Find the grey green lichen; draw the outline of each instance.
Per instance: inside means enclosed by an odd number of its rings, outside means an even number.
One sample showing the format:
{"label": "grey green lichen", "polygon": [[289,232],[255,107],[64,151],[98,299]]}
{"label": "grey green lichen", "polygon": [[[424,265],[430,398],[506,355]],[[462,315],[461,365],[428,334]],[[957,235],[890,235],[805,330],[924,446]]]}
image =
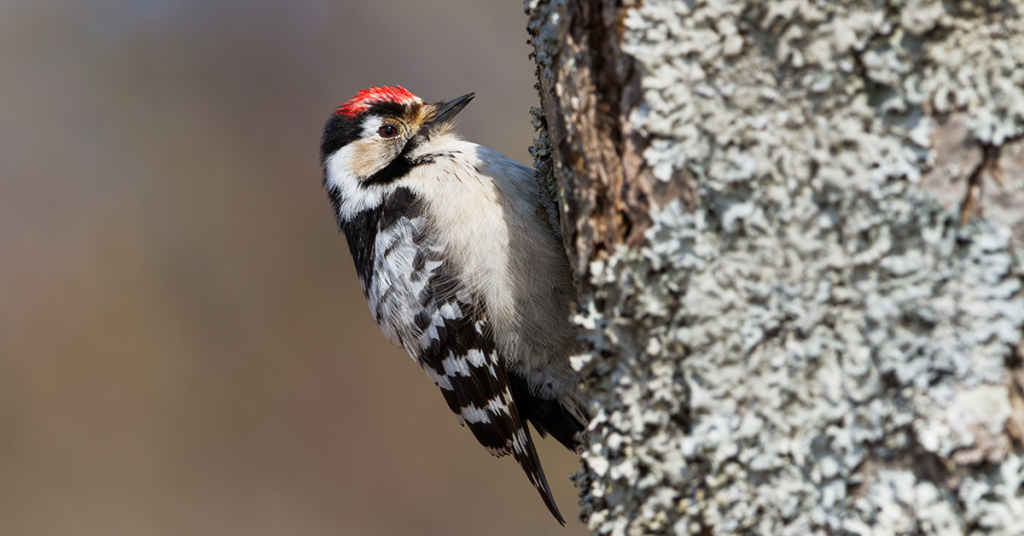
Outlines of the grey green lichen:
{"label": "grey green lichen", "polygon": [[[619,249],[589,267],[593,295],[583,297],[577,320],[594,350],[573,362],[588,378],[594,414],[580,485],[583,517],[596,534],[989,534],[1024,535],[1024,451],[1003,430],[1011,411],[1007,365],[1021,338],[1024,315],[1019,261],[1011,254],[1009,230],[976,219],[965,226],[917,183],[936,158],[931,146],[932,113],[965,112],[972,140],[997,145],[1024,132],[1024,3],[743,1],[693,2],[646,0],[622,16],[622,47],[642,71],[643,101],[629,119],[649,141],[643,157],[657,179],[670,181],[684,168],[698,183],[697,205],[669,204],[654,210],[645,246]],[[549,9],[556,26],[558,2],[533,3],[533,9]],[[567,64],[537,59],[543,71]],[[546,48],[558,39],[552,27]]]}
{"label": "grey green lichen", "polygon": [[[585,482],[584,512],[598,534],[702,533],[811,534],[902,534],[920,529],[926,534],[965,534],[971,524],[989,534],[1024,534],[1024,470],[1020,449],[1012,449],[1002,431],[1010,410],[1004,361],[1020,339],[1024,302],[1014,296],[1021,286],[1012,272],[1006,234],[979,224],[963,242],[951,215],[895,181],[874,193],[875,204],[831,218],[809,191],[779,206],[760,198],[741,209],[736,203],[719,215],[708,209],[686,214],[677,203],[658,213],[648,237],[652,246],[638,250],[623,249],[606,262],[594,263],[592,277],[599,290],[578,318],[596,352],[575,363],[590,379],[595,409],[590,450],[582,457],[594,480]],[[948,469],[933,475],[923,474],[916,458],[931,457],[954,466],[960,453],[970,470]]]}

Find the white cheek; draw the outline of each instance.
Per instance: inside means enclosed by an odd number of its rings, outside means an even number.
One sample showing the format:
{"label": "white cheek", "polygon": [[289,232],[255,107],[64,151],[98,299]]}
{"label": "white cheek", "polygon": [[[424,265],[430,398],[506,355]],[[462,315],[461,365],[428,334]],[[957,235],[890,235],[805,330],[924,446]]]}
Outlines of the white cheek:
{"label": "white cheek", "polygon": [[325,162],[327,187],[336,187],[340,192],[339,217],[343,220],[349,220],[362,211],[372,208],[381,204],[383,198],[393,187],[386,185],[373,185],[366,187],[360,185],[359,179],[351,169],[351,163],[356,148],[353,144],[349,144],[328,157]]}
{"label": "white cheek", "polygon": [[[349,220],[362,211],[374,208],[380,205],[385,197],[399,187],[408,187],[415,193],[419,193],[419,189],[416,184],[411,184],[404,178],[390,183],[365,185],[360,179],[360,175],[354,172],[352,163],[356,157],[356,153],[360,150],[359,142],[354,142],[333,153],[325,160],[326,180],[327,186],[338,188],[340,195],[340,203],[337,215],[343,220]],[[373,164],[374,172],[386,166],[390,161],[389,154]],[[393,152],[398,153],[400,148]]]}

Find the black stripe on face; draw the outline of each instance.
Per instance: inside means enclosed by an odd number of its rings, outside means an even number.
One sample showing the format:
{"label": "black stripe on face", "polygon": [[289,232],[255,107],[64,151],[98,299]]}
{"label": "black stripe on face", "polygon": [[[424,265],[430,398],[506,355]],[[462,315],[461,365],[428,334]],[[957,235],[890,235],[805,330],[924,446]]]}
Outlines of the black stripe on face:
{"label": "black stripe on face", "polygon": [[362,130],[362,116],[349,117],[341,114],[336,113],[329,117],[325,124],[324,130],[321,141],[320,154],[320,161],[322,166],[328,157],[343,147],[359,138]]}
{"label": "black stripe on face", "polygon": [[420,159],[414,159],[409,155],[422,143],[423,138],[418,135],[411,138],[407,141],[400,154],[396,157],[383,168],[359,183],[362,188],[365,188],[377,185],[384,185],[390,183],[408,175],[414,167],[426,162]]}

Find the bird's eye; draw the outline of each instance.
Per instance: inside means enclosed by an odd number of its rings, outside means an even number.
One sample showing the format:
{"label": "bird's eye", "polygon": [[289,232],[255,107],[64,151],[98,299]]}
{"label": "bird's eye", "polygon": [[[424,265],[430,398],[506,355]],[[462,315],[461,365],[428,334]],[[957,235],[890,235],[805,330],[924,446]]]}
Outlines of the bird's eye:
{"label": "bird's eye", "polygon": [[392,125],[386,124],[381,126],[378,130],[378,134],[383,138],[392,138],[398,135],[398,129]]}

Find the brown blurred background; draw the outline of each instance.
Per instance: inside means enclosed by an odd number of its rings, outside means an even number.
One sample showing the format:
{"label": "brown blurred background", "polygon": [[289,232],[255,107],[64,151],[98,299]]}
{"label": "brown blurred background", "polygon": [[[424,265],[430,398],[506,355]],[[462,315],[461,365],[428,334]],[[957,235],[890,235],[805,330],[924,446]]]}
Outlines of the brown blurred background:
{"label": "brown blurred background", "polygon": [[318,144],[323,121],[336,106],[368,85],[401,84],[431,101],[477,91],[477,98],[462,115],[460,129],[465,136],[528,164],[529,108],[537,103],[521,1],[444,0],[435,2],[290,0],[0,0],[0,531],[1,535],[583,535],[568,474],[578,469],[576,457],[549,439],[540,446],[549,479],[570,527],[560,529],[512,459],[492,459],[456,421],[433,385],[402,351],[389,346],[370,317],[320,183]]}

